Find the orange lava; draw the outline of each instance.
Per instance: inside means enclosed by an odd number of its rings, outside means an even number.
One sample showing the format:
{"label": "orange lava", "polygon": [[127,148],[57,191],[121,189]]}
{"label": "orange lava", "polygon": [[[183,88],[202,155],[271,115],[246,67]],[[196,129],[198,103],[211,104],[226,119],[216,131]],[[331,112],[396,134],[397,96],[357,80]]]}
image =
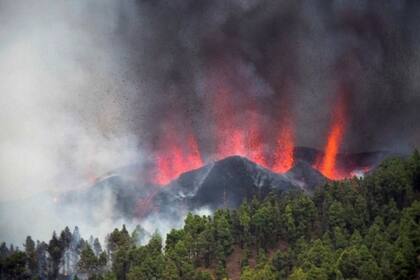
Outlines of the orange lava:
{"label": "orange lava", "polygon": [[169,127],[166,132],[160,140],[160,150],[157,152],[155,162],[155,174],[153,182],[159,185],[166,185],[172,180],[176,178],[181,174],[187,171],[199,168],[203,165],[203,162],[195,136],[191,133],[186,139],[182,139],[173,129]]}
{"label": "orange lava", "polygon": [[341,179],[348,177],[345,173],[337,169],[336,163],[337,159],[337,155],[340,149],[343,139],[345,131],[346,120],[346,116],[345,111],[346,111],[345,92],[339,95],[339,99],[333,110],[332,119],[330,130],[328,134],[327,142],[324,151],[324,155],[322,160],[318,166],[319,171],[325,176],[330,179],[336,180]]}
{"label": "orange lava", "polygon": [[237,155],[246,156],[246,144],[245,142],[246,138],[244,132],[238,124],[234,114],[233,102],[231,94],[227,87],[220,87],[217,91],[212,101],[213,107],[213,117],[215,120],[216,154],[218,159],[224,158],[228,156]]}
{"label": "orange lava", "polygon": [[216,159],[222,159],[227,157],[236,155],[246,157],[258,164],[269,169],[265,152],[265,145],[262,133],[261,126],[262,121],[255,107],[246,111],[241,111],[239,116],[234,113],[239,110],[233,106],[235,100],[232,92],[227,85],[220,86],[210,102],[213,105],[212,112],[215,123],[216,155]]}
{"label": "orange lava", "polygon": [[248,120],[247,143],[247,157],[254,162],[266,168],[269,167],[265,153],[265,145],[263,135],[261,129],[261,120],[258,114],[255,111],[251,112]]}
{"label": "orange lava", "polygon": [[[275,121],[279,133],[273,134],[270,130],[274,125],[268,123],[269,119],[265,114],[264,106],[249,93],[246,87],[238,84],[230,75],[226,64],[222,63],[223,66],[214,71],[209,71],[204,86],[206,94],[206,102],[209,106],[209,110],[205,112],[208,118],[208,127],[211,132],[210,140],[212,144],[203,147],[206,157],[211,160],[219,160],[231,156],[243,156],[263,167],[267,168],[279,173],[287,172],[294,165],[294,149],[295,133],[293,120],[289,113],[290,99],[282,100],[278,111],[282,112]],[[195,135],[192,130],[186,137],[184,127],[175,130],[173,126],[177,121],[169,118],[167,120],[174,123],[166,123],[158,140],[157,150],[154,163],[155,169],[154,182],[162,186],[177,178],[181,173],[203,166],[203,162]]]}
{"label": "orange lava", "polygon": [[[217,125],[217,159],[221,159],[233,155],[245,156],[256,163],[266,168],[271,168],[274,172],[283,173],[287,171],[293,166],[294,160],[294,131],[292,123],[290,120],[283,121],[276,139],[274,155],[274,159],[270,164],[265,153],[265,140],[262,134],[260,121],[255,113],[250,113],[244,121],[248,125],[235,125],[230,116],[224,116]],[[230,112],[228,110],[223,112]]]}
{"label": "orange lava", "polygon": [[294,130],[292,124],[290,120],[285,120],[278,134],[276,142],[276,148],[274,158],[274,163],[272,169],[274,172],[281,173],[287,172],[294,164]]}

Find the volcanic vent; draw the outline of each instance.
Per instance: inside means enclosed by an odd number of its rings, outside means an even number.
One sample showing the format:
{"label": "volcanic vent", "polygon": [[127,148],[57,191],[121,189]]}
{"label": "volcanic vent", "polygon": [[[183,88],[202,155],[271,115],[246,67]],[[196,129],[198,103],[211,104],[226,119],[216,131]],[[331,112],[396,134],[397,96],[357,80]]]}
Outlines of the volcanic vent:
{"label": "volcanic vent", "polygon": [[373,163],[355,162],[352,158],[340,153],[346,134],[347,105],[349,93],[343,90],[338,91],[336,103],[332,107],[329,129],[326,133],[324,151],[302,152],[306,148],[301,149],[296,147],[295,134],[296,129],[294,125],[293,114],[288,113],[292,110],[281,102],[282,113],[279,113],[276,119],[265,118],[258,110],[258,105],[249,106],[246,110],[239,115],[234,113],[235,109],[231,107],[235,100],[229,90],[223,87],[216,89],[216,94],[212,97],[216,99],[216,109],[211,109],[209,115],[208,131],[209,135],[205,138],[188,123],[180,123],[179,117],[167,117],[161,125],[152,156],[152,170],[148,173],[153,175],[151,180],[154,184],[163,186],[168,184],[185,172],[200,168],[207,164],[233,156],[243,157],[274,173],[283,174],[289,171],[295,165],[297,160],[301,160],[309,164],[328,179],[341,179],[353,177],[355,171],[365,173],[371,167]]}

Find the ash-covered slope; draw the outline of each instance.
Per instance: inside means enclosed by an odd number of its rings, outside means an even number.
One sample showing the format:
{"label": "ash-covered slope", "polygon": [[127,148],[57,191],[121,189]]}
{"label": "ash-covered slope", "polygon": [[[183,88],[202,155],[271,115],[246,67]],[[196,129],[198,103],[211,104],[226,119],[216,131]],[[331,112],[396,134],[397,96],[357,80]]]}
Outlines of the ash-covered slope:
{"label": "ash-covered slope", "polygon": [[[146,172],[140,172],[138,167],[120,169],[112,172],[112,176],[107,176],[99,180],[90,188],[82,192],[67,194],[62,203],[71,204],[73,200],[79,202],[84,201],[92,210],[101,208],[104,200],[110,200],[114,210],[111,218],[142,219],[152,214],[169,215],[187,211],[192,211],[202,208],[214,209],[222,207],[236,208],[246,199],[250,199],[254,196],[264,196],[272,191],[279,192],[294,189],[300,189],[311,194],[316,187],[324,184],[327,180],[321,173],[312,167],[322,153],[314,149],[306,148],[295,148],[295,164],[286,174],[278,174],[258,165],[244,157],[234,156],[210,163],[198,169],[185,172],[166,186],[160,186],[154,185]],[[345,164],[345,168],[349,169],[359,166],[374,166],[385,157],[387,153],[366,153],[360,154],[339,155],[339,161]]]}
{"label": "ash-covered slope", "polygon": [[228,207],[233,208],[239,206],[245,199],[249,199],[255,196],[264,196],[273,191],[279,192],[289,190],[293,188],[312,189],[315,184],[325,182],[319,175],[309,164],[300,164],[289,173],[283,174],[278,174],[266,169],[243,157],[236,156],[232,156],[205,166],[202,168],[184,173],[161,192],[156,198],[156,202],[162,205],[171,205],[180,203],[190,210],[196,209],[202,207],[207,207],[213,209],[221,207]]}
{"label": "ash-covered slope", "polygon": [[320,172],[311,166],[308,162],[301,160],[297,160],[294,165],[285,175],[285,176],[291,180],[295,186],[298,186],[304,190],[308,192],[312,192],[316,187],[325,184],[327,180]]}

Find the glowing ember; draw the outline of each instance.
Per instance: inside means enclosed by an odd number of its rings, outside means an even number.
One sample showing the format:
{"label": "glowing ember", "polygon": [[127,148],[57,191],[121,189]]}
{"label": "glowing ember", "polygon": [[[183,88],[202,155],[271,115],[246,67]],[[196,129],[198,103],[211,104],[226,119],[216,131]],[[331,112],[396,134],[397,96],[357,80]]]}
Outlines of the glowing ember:
{"label": "glowing ember", "polygon": [[339,99],[333,111],[332,117],[332,121],[327,141],[324,152],[324,156],[321,162],[318,167],[321,173],[328,178],[333,179],[342,179],[348,177],[346,173],[341,171],[337,169],[336,162],[338,153],[344,136],[345,129],[346,113],[345,115],[346,107],[345,101],[346,97],[346,92],[342,92],[339,97]]}

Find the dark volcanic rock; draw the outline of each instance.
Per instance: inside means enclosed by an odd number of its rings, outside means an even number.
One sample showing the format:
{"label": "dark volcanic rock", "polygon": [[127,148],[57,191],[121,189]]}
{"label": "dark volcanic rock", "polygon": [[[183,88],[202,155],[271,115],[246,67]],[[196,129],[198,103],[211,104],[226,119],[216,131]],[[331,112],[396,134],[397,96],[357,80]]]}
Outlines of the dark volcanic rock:
{"label": "dark volcanic rock", "polygon": [[293,180],[294,183],[299,185],[303,190],[310,192],[314,190],[318,186],[325,184],[327,180],[319,171],[314,168],[307,162],[300,160],[298,160],[293,167],[293,168],[288,171],[285,175]]}
{"label": "dark volcanic rock", "polygon": [[205,166],[202,168],[182,174],[177,180],[170,185],[168,189],[161,193],[159,198],[169,203],[171,196],[172,200],[182,201],[185,206],[190,209],[200,208],[205,206],[214,209],[220,207],[229,207],[233,208],[239,206],[243,200],[252,198],[254,196],[264,196],[272,191],[284,191],[296,186],[291,179],[284,175],[277,174],[254,163],[245,158],[237,156],[232,156]]}
{"label": "dark volcanic rock", "polygon": [[[101,207],[101,202],[111,197],[115,210],[112,218],[143,218],[150,214],[161,214],[177,216],[178,213],[203,208],[215,209],[222,207],[236,208],[246,199],[250,199],[254,196],[264,197],[270,192],[280,192],[292,189],[300,189],[311,194],[315,187],[325,184],[327,180],[322,174],[312,167],[323,154],[319,151],[311,148],[297,147],[295,151],[295,164],[291,170],[284,174],[275,173],[254,163],[246,158],[238,156],[232,156],[206,165],[198,169],[185,172],[166,186],[157,186],[151,183],[148,173],[139,172],[143,167],[139,166],[130,166],[115,171],[99,180],[90,188],[84,191],[67,194],[62,198],[63,203],[82,202],[91,206],[92,212]],[[341,164],[344,170],[355,170],[359,167],[374,166],[386,157],[388,153],[378,152],[371,153],[351,154],[340,154],[337,159],[338,164]]]}

